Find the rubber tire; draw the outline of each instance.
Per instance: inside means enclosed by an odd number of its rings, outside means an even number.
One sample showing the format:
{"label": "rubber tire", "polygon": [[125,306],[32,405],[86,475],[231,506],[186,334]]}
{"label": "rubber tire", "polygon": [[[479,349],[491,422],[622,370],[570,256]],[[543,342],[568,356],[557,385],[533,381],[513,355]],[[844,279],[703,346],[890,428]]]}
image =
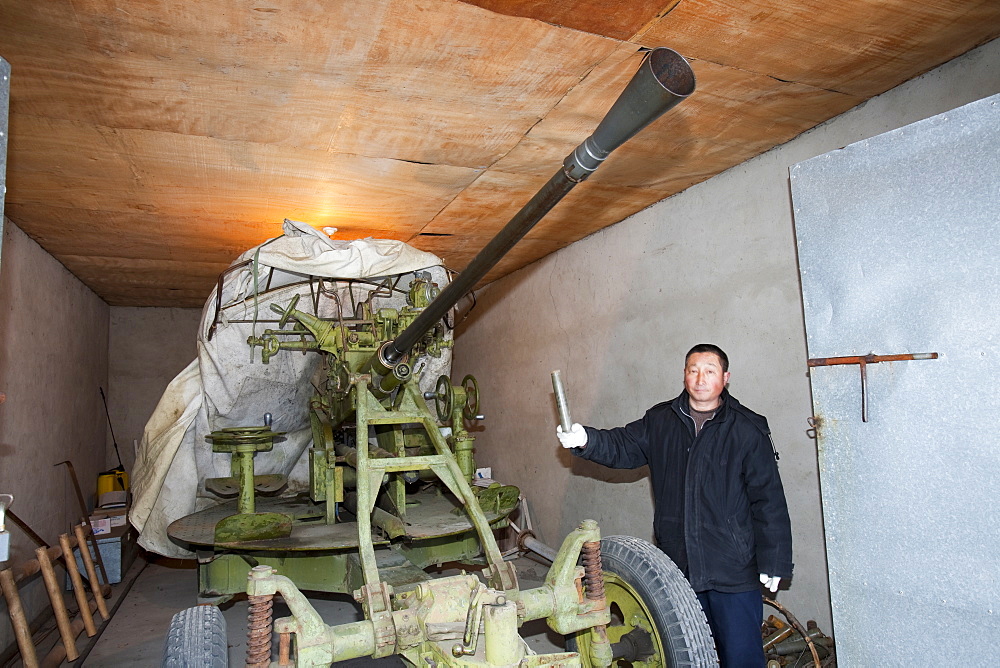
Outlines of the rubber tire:
{"label": "rubber tire", "polygon": [[189,608],[176,613],[172,618],[165,644],[161,668],[228,668],[228,651],[226,623],[221,611],[214,605],[203,605]]}
{"label": "rubber tire", "polygon": [[[628,536],[609,536],[601,540],[602,571],[613,574],[631,588],[649,612],[650,621],[658,632],[665,666],[672,668],[700,668],[719,665],[713,637],[703,610],[695,593],[682,573],[667,555],[647,541]],[[575,635],[567,637],[567,651],[578,651],[577,639]],[[584,667],[589,665],[589,659],[581,654]]]}

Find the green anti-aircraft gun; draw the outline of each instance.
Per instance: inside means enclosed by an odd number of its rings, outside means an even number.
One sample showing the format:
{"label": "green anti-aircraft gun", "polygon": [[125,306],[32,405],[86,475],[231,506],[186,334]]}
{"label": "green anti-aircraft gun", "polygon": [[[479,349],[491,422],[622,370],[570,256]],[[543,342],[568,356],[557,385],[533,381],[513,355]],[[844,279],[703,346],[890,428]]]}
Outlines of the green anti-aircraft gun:
{"label": "green anti-aircraft gun", "polygon": [[[434,391],[420,392],[412,361],[448,345],[441,322],[457,303],[574,186],[588,177],[612,151],[694,91],[694,76],[687,62],[672,50],[660,48],[647,53],[640,69],[596,131],[566,158],[561,168],[459,275],[441,291],[426,275],[416,274],[402,308],[374,308],[372,299],[360,301],[353,318],[322,318],[298,308],[298,298],[270,308],[280,314],[279,326],[249,340],[266,362],[281,351],[316,351],[324,356],[322,375],[310,404],[313,439],[308,502],[256,493],[279,488],[282,481],[254,475],[253,454],[271,449],[280,436],[267,425],[217,431],[208,437],[215,452],[232,453],[233,477],[207,481],[208,488],[237,495],[237,500],[172,523],[170,536],[199,548],[201,592],[225,595],[245,590],[251,602],[247,665],[271,666],[271,629],[280,636],[278,665],[323,666],[351,658],[399,655],[410,664],[478,666],[608,665],[617,660],[652,666],[714,664],[715,651],[696,600],[677,569],[661,552],[639,539],[619,537],[602,540],[596,522],[585,521],[564,540],[541,587],[521,591],[513,563],[505,560],[494,535],[517,505],[519,492],[514,486],[474,486],[473,440],[463,424],[479,413],[479,387],[470,375],[457,384],[442,375]],[[364,620],[337,626],[326,625],[301,590],[351,593],[363,608]],[[517,633],[522,623],[543,618],[554,632],[570,636],[567,652],[533,656]],[[423,569],[450,562],[482,565],[482,577],[470,574],[433,578]],[[292,616],[271,620],[271,598],[280,593]]]}

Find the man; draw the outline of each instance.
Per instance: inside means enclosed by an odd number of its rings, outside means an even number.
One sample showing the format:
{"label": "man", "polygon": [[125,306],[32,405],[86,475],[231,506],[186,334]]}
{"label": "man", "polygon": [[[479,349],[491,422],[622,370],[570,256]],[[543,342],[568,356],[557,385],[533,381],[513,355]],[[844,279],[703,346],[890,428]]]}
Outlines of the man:
{"label": "man", "polygon": [[792,574],[790,521],[766,419],[741,405],[726,389],[730,377],[728,356],[716,345],[699,343],[685,357],[684,390],[677,398],[651,407],[641,419],[615,429],[601,430],[574,424],[568,433],[557,427],[560,443],[577,455],[612,468],[636,468],[648,464],[654,499],[654,541],[685,574],[705,610],[723,668],[765,666],[760,629],[762,614],[761,583],[772,592]]}

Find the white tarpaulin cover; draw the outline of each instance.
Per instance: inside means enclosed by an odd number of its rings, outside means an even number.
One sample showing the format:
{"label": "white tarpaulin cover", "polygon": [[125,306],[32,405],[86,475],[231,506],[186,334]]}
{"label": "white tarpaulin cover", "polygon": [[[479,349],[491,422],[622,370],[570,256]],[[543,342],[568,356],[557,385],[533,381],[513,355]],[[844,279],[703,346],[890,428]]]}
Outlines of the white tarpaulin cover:
{"label": "white tarpaulin cover", "polygon": [[[139,544],[146,549],[170,557],[189,557],[193,554],[170,540],[166,527],[174,520],[224,501],[205,491],[205,479],[232,476],[229,454],[215,453],[204,437],[221,428],[264,425],[264,414],[272,414],[272,430],[288,434],[269,452],[258,453],[254,458],[255,474],[282,474],[289,477],[288,494],[308,489],[308,451],[312,438],[307,404],[315,391],[311,381],[321,362],[321,354],[314,352],[281,351],[263,365],[259,346],[251,350],[246,338],[278,327],[270,304],[286,306],[295,295],[301,295],[297,309],[326,317],[353,317],[353,303],[366,300],[374,285],[308,281],[309,276],[339,279],[374,279],[403,276],[392,296],[376,297],[375,308],[403,307],[409,278],[403,275],[423,270],[442,288],[448,278],[439,258],[398,241],[370,239],[337,242],[306,224],[285,220],[282,235],[244,253],[231,266],[252,262],[226,275],[217,326],[208,336],[216,317],[216,287],[203,310],[198,337],[198,357],[169,384],[145,429],[132,476],[133,506],[128,519],[140,531]],[[450,370],[450,348],[439,358],[427,358],[422,369],[421,387],[431,391],[438,376]]]}

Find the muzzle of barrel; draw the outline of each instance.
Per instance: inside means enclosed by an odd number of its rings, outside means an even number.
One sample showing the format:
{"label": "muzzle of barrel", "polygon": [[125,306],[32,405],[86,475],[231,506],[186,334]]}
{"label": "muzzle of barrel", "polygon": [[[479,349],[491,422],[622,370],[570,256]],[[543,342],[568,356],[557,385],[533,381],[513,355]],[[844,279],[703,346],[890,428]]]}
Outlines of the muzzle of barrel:
{"label": "muzzle of barrel", "polygon": [[695,89],[695,76],[688,62],[673,50],[661,47],[650,51],[629,83],[591,136],[578,146],[564,161],[564,170],[567,176],[575,181],[581,181],[595,171],[612,152],[663,114],[691,95]]}

